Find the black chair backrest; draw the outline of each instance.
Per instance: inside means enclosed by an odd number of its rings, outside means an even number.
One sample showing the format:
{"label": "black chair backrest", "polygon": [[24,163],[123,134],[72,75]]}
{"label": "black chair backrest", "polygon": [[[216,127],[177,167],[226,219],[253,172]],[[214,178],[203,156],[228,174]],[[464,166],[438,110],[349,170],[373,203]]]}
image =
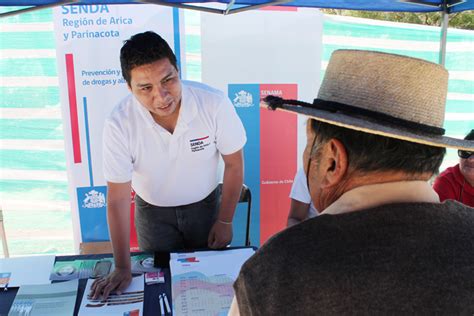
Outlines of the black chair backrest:
{"label": "black chair backrest", "polygon": [[[241,203],[247,203],[247,212],[246,231],[246,235],[245,246],[250,246],[251,242],[250,241],[250,230],[251,210],[251,192],[248,186],[244,184],[243,184],[239,200],[238,202]],[[220,192],[222,192],[222,188],[223,184],[221,182],[219,185]]]}

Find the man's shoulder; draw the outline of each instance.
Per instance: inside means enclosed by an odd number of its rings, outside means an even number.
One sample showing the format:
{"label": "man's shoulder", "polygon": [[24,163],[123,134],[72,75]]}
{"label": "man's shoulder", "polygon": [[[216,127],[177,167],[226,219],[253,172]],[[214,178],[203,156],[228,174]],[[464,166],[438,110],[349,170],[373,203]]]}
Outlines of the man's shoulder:
{"label": "man's shoulder", "polygon": [[[286,229],[270,238],[242,267],[242,272],[247,280],[256,283],[264,283],[266,277],[284,271],[288,277],[292,277],[303,269],[312,269],[311,275],[316,278],[325,275],[331,271],[338,273],[337,264],[342,262],[349,263],[355,267],[365,266],[365,263],[358,254],[366,254],[368,258],[374,254],[382,258],[393,258],[393,252],[397,251],[405,255],[416,254],[421,247],[425,247],[426,240],[435,240],[446,245],[462,245],[464,238],[474,238],[474,209],[454,201],[450,201],[443,203],[402,203],[382,205],[375,208],[335,215],[321,215]],[[443,252],[442,248],[433,248],[432,252]],[[404,244],[403,239],[410,240],[409,244]],[[396,258],[389,262],[396,264]],[[327,271],[323,274],[318,274],[318,271]],[[425,259],[429,262],[429,258],[421,256]],[[295,267],[289,271],[287,267]]]}
{"label": "man's shoulder", "polygon": [[110,113],[107,118],[107,121],[112,122],[119,122],[125,119],[129,118],[136,109],[136,107],[134,104],[134,99],[132,94],[130,94],[123,99],[114,107]]}
{"label": "man's shoulder", "polygon": [[358,231],[383,230],[387,227],[405,222],[409,225],[415,226],[434,221],[451,225],[458,223],[456,227],[474,225],[474,208],[452,200],[441,203],[396,203],[383,205],[368,209],[336,215],[330,215],[322,214],[317,217],[306,220],[299,224],[288,228],[272,236],[258,251],[263,256],[274,256],[275,252],[286,253],[290,256],[302,250],[303,252],[327,242],[335,243],[342,238],[337,232],[344,232],[350,235],[352,231],[356,237]]}
{"label": "man's shoulder", "polygon": [[268,239],[255,254],[253,260],[255,265],[259,266],[260,261],[269,262],[276,264],[286,264],[285,261],[294,259],[299,253],[307,253],[308,250],[317,245],[316,241],[321,241],[326,233],[333,228],[331,228],[332,218],[327,215],[317,219],[315,218],[309,219],[298,224],[287,228],[282,231],[277,233]]}
{"label": "man's shoulder", "polygon": [[468,224],[474,226],[474,207],[469,206],[456,200],[450,199],[440,203],[438,208],[444,212],[444,216],[450,219],[457,220],[459,219],[463,224]]}
{"label": "man's shoulder", "polygon": [[206,84],[200,82],[184,80],[183,79],[182,84],[185,89],[188,89],[197,95],[212,96],[220,98],[224,97],[224,93],[220,90]]}

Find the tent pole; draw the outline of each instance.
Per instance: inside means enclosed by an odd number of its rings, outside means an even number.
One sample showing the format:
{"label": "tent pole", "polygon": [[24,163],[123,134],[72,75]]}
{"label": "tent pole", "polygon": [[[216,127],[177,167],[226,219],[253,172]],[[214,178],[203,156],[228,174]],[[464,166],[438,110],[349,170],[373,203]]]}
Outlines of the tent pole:
{"label": "tent pole", "polygon": [[58,6],[74,4],[75,3],[79,1],[77,0],[64,0],[58,2],[45,5],[43,5],[16,10],[3,13],[0,14],[0,18],[3,18],[16,15],[23,13],[31,12],[39,10]]}
{"label": "tent pole", "polygon": [[449,14],[447,8],[447,2],[448,1],[444,0],[442,5],[442,9],[441,32],[440,40],[439,59],[439,64],[444,66],[445,64],[446,53],[447,37],[447,33],[449,21]]}

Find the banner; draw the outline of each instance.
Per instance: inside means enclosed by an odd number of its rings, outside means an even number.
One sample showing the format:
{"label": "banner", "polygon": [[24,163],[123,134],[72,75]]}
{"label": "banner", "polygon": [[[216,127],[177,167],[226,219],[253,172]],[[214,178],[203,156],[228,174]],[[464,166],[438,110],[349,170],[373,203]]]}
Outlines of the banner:
{"label": "banner", "polygon": [[[201,32],[202,40],[202,77],[204,82],[227,92],[244,124],[248,140],[244,150],[245,168],[244,181],[252,192],[251,241],[253,245],[263,244],[270,236],[286,227],[286,222],[290,204],[289,195],[294,176],[301,163],[306,137],[304,125],[307,119],[290,113],[270,112],[259,107],[260,99],[269,94],[282,96],[286,98],[312,101],[317,94],[320,82],[322,38],[322,15],[315,9],[299,9],[295,11],[265,11],[261,10],[241,13],[224,17],[212,14],[202,14]],[[245,227],[241,217],[237,215],[234,227],[242,231],[241,227]],[[241,232],[236,230],[235,236]],[[243,212],[238,209],[238,214]]]}
{"label": "banner", "polygon": [[[102,131],[104,120],[115,106],[130,92],[122,76],[119,57],[123,41],[138,33],[151,30],[161,35],[174,50],[178,60],[178,66],[183,74],[184,69],[180,65],[181,56],[180,21],[179,10],[153,5],[136,5],[84,5],[62,6],[54,9],[54,23],[57,52],[58,74],[67,160],[69,187],[76,251],[80,242],[107,241],[109,237],[106,215],[107,190],[102,171]],[[137,249],[137,243],[133,217],[134,204],[132,191],[131,222],[131,249]]]}

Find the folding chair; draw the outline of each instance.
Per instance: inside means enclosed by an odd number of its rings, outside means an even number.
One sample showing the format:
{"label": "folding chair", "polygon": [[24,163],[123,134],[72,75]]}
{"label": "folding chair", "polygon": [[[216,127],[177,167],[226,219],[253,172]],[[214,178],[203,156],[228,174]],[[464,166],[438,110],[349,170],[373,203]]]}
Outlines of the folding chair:
{"label": "folding chair", "polygon": [[8,245],[7,243],[6,234],[4,226],[3,217],[3,212],[1,206],[0,209],[0,236],[2,240],[2,244],[4,256],[6,258],[10,257],[9,256]]}
{"label": "folding chair", "polygon": [[[246,229],[246,233],[245,246],[250,246],[251,242],[250,241],[250,230],[251,210],[251,192],[247,185],[243,184],[239,200],[238,202],[241,203],[247,203],[247,216]],[[219,186],[220,192],[222,192],[222,183],[220,183]]]}

